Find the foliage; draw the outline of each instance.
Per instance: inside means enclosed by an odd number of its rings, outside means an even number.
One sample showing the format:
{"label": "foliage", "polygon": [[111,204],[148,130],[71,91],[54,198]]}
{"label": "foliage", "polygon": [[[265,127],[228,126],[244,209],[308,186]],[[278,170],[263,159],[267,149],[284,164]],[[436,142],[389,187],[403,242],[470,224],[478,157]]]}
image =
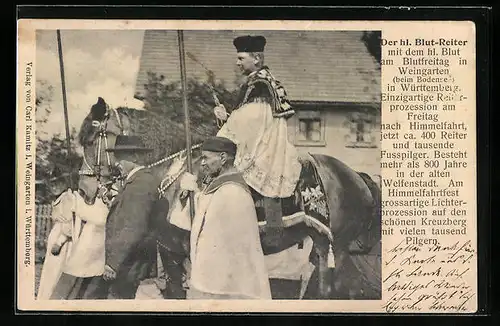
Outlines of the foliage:
{"label": "foliage", "polygon": [[[219,100],[223,104],[229,112],[233,108],[237,101],[237,90],[233,91],[229,91],[222,82],[216,82],[214,76],[210,75],[207,81],[203,81],[193,78],[187,80],[187,92],[188,106],[190,118],[190,124],[194,132],[205,135],[213,135],[218,131],[213,111],[215,104],[213,97],[213,93],[209,85],[212,85]],[[148,75],[148,82],[145,86],[145,100],[149,110],[163,114],[173,121],[179,123],[184,123],[184,111],[182,97],[182,89],[179,81],[168,82],[164,76],[149,72]]]}
{"label": "foliage", "polygon": [[49,202],[55,199],[58,194],[68,188],[71,184],[70,177],[76,182],[75,171],[78,171],[81,164],[81,157],[78,155],[76,138],[77,132],[74,127],[70,134],[71,151],[68,154],[67,143],[65,137],[59,134],[48,134],[46,125],[49,116],[52,112],[53,87],[45,81],[37,81],[36,108],[36,167],[35,174],[37,182],[36,187],[36,200],[42,203]]}
{"label": "foliage", "polygon": [[52,110],[51,104],[54,90],[52,85],[48,84],[48,82],[43,80],[37,80],[36,85],[36,104],[35,108],[36,116],[36,130],[37,138],[40,138],[47,134],[47,132],[40,128],[48,121],[48,117]]}
{"label": "foliage", "polygon": [[75,128],[73,128],[70,135],[71,139],[71,150],[68,155],[67,143],[65,137],[59,134],[55,134],[48,140],[43,139],[37,140],[37,145],[36,180],[49,180],[68,177],[71,172],[79,169],[81,162],[81,158],[77,153],[76,137],[77,133]]}
{"label": "foliage", "polygon": [[[375,84],[380,82],[381,64],[381,31],[364,31],[361,37],[361,41],[363,42],[371,56],[374,58],[377,63],[375,71],[371,70],[366,70],[359,67],[355,69],[358,70],[357,71],[367,83]],[[379,102],[380,100],[379,96],[373,94],[372,99],[373,102]],[[365,108],[361,111],[365,111],[367,113],[372,110]],[[377,111],[380,111],[380,107],[377,107]]]}
{"label": "foliage", "polygon": [[379,31],[371,31],[369,32],[364,32],[361,38],[370,54],[372,55],[379,64],[379,68],[380,70],[381,54],[381,32]]}

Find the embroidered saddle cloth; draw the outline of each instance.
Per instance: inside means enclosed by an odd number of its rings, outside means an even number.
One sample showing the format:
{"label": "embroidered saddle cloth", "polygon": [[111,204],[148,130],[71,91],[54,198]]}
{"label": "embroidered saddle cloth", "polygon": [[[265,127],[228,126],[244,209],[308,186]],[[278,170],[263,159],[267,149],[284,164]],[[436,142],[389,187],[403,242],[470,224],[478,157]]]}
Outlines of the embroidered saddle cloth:
{"label": "embroidered saddle cloth", "polygon": [[[317,171],[316,163],[313,157],[309,155],[307,159],[302,161],[302,167],[300,177],[294,194],[290,197],[281,199],[282,217],[282,228],[289,228],[298,224],[304,222],[318,230],[322,234],[331,237],[329,225],[330,217],[326,194],[324,187]],[[267,229],[267,225],[271,224],[271,216],[265,212],[264,197],[254,191],[253,195],[255,202],[259,225],[262,233],[266,233]]]}

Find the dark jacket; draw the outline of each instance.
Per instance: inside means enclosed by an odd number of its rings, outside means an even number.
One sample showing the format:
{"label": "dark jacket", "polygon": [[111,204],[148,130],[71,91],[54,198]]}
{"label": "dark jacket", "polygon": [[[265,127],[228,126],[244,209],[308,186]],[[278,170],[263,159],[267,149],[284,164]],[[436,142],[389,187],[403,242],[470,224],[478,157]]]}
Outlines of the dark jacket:
{"label": "dark jacket", "polygon": [[156,179],[148,169],[143,169],[138,171],[126,181],[122,190],[114,200],[110,209],[106,226],[106,265],[110,266],[117,274],[116,282],[132,283],[137,284],[143,279],[148,278],[156,261],[156,242],[152,234],[150,217],[153,206],[158,197]]}

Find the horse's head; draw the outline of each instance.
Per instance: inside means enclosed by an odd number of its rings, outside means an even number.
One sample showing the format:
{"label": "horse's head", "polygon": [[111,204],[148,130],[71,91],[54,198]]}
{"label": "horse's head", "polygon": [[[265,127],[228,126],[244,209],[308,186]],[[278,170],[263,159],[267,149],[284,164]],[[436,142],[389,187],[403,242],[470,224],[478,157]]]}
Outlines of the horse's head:
{"label": "horse's head", "polygon": [[114,173],[115,159],[113,154],[105,150],[115,145],[116,137],[120,134],[127,134],[129,122],[125,116],[120,116],[116,110],[110,109],[103,98],[99,97],[97,103],[92,106],[89,113],[82,123],[78,137],[79,142],[83,149],[83,156],[82,165],[80,169],[79,187],[83,192],[87,201],[90,202],[94,200],[96,196],[100,186],[108,184],[112,181]]}
{"label": "horse's head", "polygon": [[[184,146],[184,137],[185,131],[182,125],[172,121],[168,116],[145,110],[139,110],[128,108],[110,108],[103,99],[99,97],[97,102],[92,106],[89,113],[82,123],[79,134],[79,141],[83,149],[83,161],[80,171],[80,178],[79,187],[90,202],[94,199],[99,186],[111,182],[118,171],[115,170],[116,161],[115,156],[105,150],[114,146],[117,136],[121,134],[128,135],[136,135],[142,138],[145,145],[153,150],[145,160],[153,173],[160,181],[173,175],[176,181],[178,177],[170,167]],[[196,173],[197,165],[196,156],[201,156],[198,150],[193,150],[193,173]],[[195,144],[204,140],[205,136],[193,133],[192,140]],[[169,193],[177,193],[177,188],[172,182],[169,187]],[[166,197],[171,202],[171,195]],[[185,165],[183,171],[187,170]]]}

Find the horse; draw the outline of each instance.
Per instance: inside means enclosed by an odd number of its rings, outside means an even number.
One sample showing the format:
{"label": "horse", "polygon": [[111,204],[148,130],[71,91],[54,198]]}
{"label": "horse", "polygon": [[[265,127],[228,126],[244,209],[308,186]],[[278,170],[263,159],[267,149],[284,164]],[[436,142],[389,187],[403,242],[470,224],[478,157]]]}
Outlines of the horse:
{"label": "horse", "polygon": [[[182,157],[182,142],[179,136],[183,136],[184,130],[182,126],[171,121],[163,115],[148,111],[124,107],[112,108],[105,102],[103,98],[99,97],[96,103],[92,105],[89,113],[81,123],[77,138],[82,150],[82,161],[79,171],[78,191],[88,205],[93,205],[99,195],[104,201],[110,204],[113,198],[120,190],[120,181],[121,177],[115,166],[116,161],[113,154],[105,150],[115,145],[117,135],[139,135],[146,146],[154,151],[146,155],[145,164],[157,179],[159,187],[165,175],[171,175],[169,168],[175,168],[175,159]],[[169,215],[169,202],[159,202],[161,204],[166,203],[167,207],[160,205],[154,208],[156,219],[163,221],[165,217]],[[161,230],[162,223],[153,220],[154,228]],[[200,136],[195,133],[194,140],[200,141],[206,135]],[[157,232],[151,234],[149,238],[154,238]],[[174,155],[167,155],[173,151]]]}
{"label": "horse", "polygon": [[[315,173],[320,184],[329,220],[322,224],[307,214],[294,215],[284,223],[283,235],[279,243],[266,242],[267,234],[265,216],[259,223],[263,248],[266,255],[278,253],[302,242],[308,237],[313,239],[314,249],[311,253],[311,261],[316,267],[304,295],[304,299],[381,299],[380,261],[381,221],[379,186],[366,174],[357,172],[335,157],[319,154],[309,154],[305,159],[304,166],[310,166],[305,176],[311,178],[308,174]],[[79,134],[79,140],[84,150],[83,167],[92,171],[91,175],[98,179],[112,175],[113,156],[104,150],[121,134],[139,135],[153,151],[148,158],[148,166],[158,178],[159,200],[152,219],[162,262],[167,273],[170,290],[166,297],[183,298],[183,277],[189,267],[184,264],[189,254],[189,232],[170,223],[171,212],[179,205],[184,205],[186,198],[180,195],[179,177],[188,170],[184,142],[179,138],[185,134],[184,128],[154,112],[125,108],[111,108],[100,97],[83,122]],[[197,174],[201,155],[199,144],[207,137],[215,134],[215,129],[207,133],[195,132],[191,135],[194,145],[192,149],[192,173]],[[334,267],[330,264],[333,257]]]}

